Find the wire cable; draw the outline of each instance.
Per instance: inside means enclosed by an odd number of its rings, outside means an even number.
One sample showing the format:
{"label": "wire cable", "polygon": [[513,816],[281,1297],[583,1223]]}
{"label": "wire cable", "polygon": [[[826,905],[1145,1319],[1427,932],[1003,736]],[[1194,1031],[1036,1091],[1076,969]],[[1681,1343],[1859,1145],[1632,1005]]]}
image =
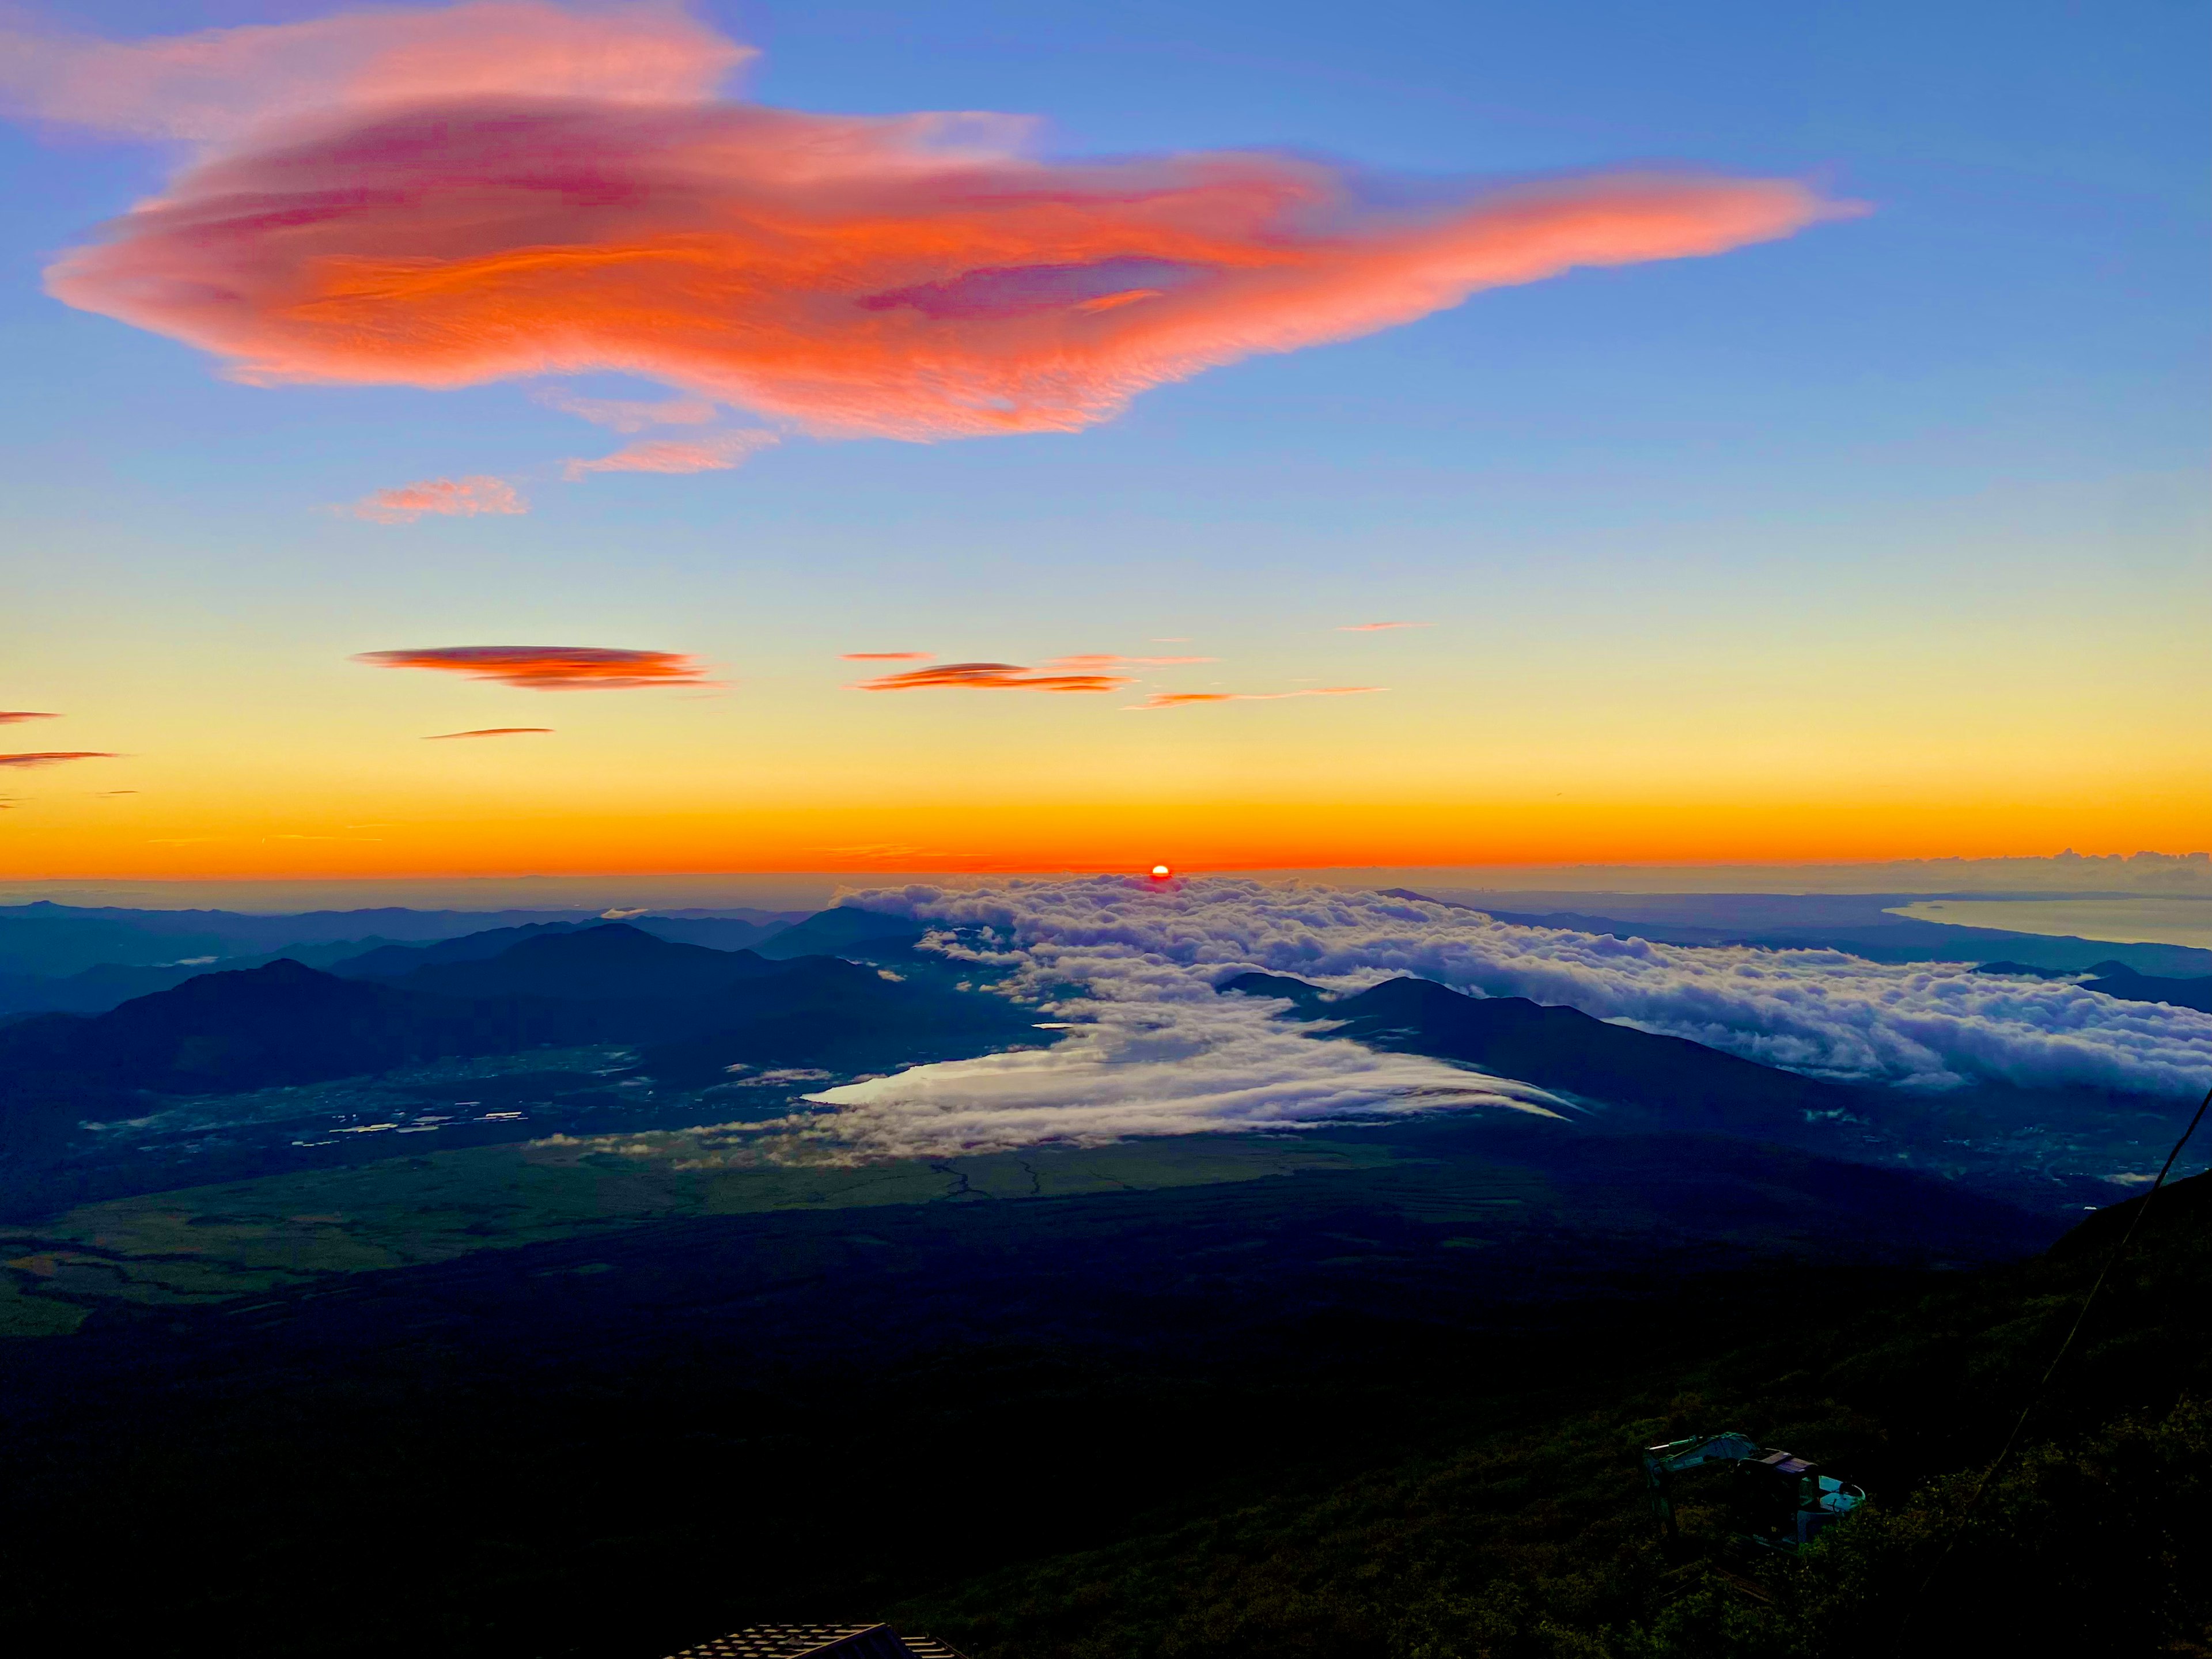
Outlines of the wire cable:
{"label": "wire cable", "polygon": [[2073,1346],[2113,1268],[2125,1257],[2135,1237],[2179,1156],[2212,1105],[2212,1088],[2209,1091],[2173,1146],[2148,1191],[2144,1194],[2123,1237],[2094,1280],[2063,1341],[2028,1398],[1996,1460],[1989,1467],[1952,1523],[1950,1540],[1909,1603],[1902,1626],[1908,1627],[1928,1591],[1955,1548],[1964,1525],[1996,1477],[2008,1461],[2037,1404]]}

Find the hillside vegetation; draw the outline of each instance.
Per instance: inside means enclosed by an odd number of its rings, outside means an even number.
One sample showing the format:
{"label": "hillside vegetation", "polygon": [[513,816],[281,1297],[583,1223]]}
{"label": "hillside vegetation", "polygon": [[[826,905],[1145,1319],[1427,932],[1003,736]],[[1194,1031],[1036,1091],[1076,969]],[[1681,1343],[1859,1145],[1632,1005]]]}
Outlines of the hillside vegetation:
{"label": "hillside vegetation", "polygon": [[[1589,1379],[1569,1409],[1320,1488],[1273,1493],[1109,1547],[1031,1564],[913,1603],[908,1617],[989,1659],[1393,1656],[1397,1659],[1808,1659],[1906,1651],[2212,1654],[2212,1175],[2167,1189],[2106,1288],[2079,1343],[2037,1406],[2021,1449],[1966,1515],[1975,1486],[2059,1344],[2134,1206],[2100,1212],[2045,1256],[2020,1266],[1918,1281],[1897,1299],[1832,1322],[1802,1304],[1745,1319],[1741,1344],[1700,1365]],[[1667,1547],[1647,1514],[1634,1451],[1642,1444],[1731,1426],[1809,1456],[1870,1488],[1874,1504],[1795,1559],[1732,1542],[1717,1505],[1689,1500],[1680,1546]]]}

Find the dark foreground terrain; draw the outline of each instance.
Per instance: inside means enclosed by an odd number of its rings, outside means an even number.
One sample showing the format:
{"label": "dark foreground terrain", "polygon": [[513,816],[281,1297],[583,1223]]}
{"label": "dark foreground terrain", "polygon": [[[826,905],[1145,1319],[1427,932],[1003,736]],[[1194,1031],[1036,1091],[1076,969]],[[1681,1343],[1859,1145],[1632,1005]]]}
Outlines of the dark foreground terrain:
{"label": "dark foreground terrain", "polygon": [[[1557,1115],[1478,1108],[1289,1135],[1216,1133],[945,1157],[857,1158],[809,1097],[828,1084],[921,1060],[1060,1042],[1054,1023],[871,913],[836,909],[806,920],[562,918],[379,945],[322,969],[288,958],[199,975],[103,1012],[32,1013],[0,1035],[0,1653],[439,1659],[651,1659],[748,1622],[899,1618],[985,1659],[1618,1659],[2049,1650],[2211,1655],[2212,1176],[2171,1189],[2032,1420],[2024,1449],[1963,1522],[1971,1479],[2002,1443],[2130,1211],[2084,1212],[2169,1146],[2188,1103],[1984,1089],[1936,1100],[1826,1084],[1562,1009],[1395,979],[1340,1000],[1279,977],[1231,981],[1314,1036],[1465,1062],[1556,1091]],[[1645,1510],[1636,1452],[1651,1441],[1726,1429],[1813,1458],[1876,1500],[1803,1559],[1745,1552],[1714,1479],[1685,1479],[1680,1540],[1662,1544]]]}
{"label": "dark foreground terrain", "polygon": [[[72,1335],[0,1343],[9,1449],[0,1467],[0,1648],[16,1653],[653,1657],[751,1620],[892,1616],[986,1659],[1041,1656],[1856,1655],[1903,1650],[2212,1653],[2212,1180],[2170,1189],[2032,1423],[2027,1446],[1964,1526],[1952,1519],[2060,1340],[2126,1212],[2102,1212],[2052,1248],[2046,1222],[1908,1176],[1717,1139],[1536,1136],[1527,1125],[1468,1121],[1331,1136],[1338,1162],[1302,1172],[1031,1199],[1066,1178],[1044,1154],[982,1179],[948,1164],[932,1201],[694,1218],[313,1280],[210,1305],[103,1305]],[[1690,1493],[1681,1548],[1664,1548],[1644,1512],[1634,1452],[1648,1441],[1729,1427],[1864,1483],[1876,1502],[1802,1561],[1736,1554],[1713,1505]]]}

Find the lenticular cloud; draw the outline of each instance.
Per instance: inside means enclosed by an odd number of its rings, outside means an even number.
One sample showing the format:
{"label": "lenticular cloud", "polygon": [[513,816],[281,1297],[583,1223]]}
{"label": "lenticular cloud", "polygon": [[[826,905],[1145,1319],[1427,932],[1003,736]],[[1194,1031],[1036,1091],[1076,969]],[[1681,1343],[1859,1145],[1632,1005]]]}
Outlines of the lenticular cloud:
{"label": "lenticular cloud", "polygon": [[1446,1108],[1496,1108],[1552,1115],[1559,1103],[1543,1091],[1421,1057],[1376,1052],[1349,1042],[1314,1040],[1268,1018],[1282,1006],[1265,1000],[1213,999],[1105,1001],[1062,1008],[1090,1018],[1054,1048],[933,1064],[830,1090],[809,1098],[839,1109],[834,1120],[809,1128],[875,1155],[912,1156],[1010,1149],[1043,1143],[1095,1146],[1134,1136],[1309,1129],[1331,1122],[1382,1120]]}
{"label": "lenticular cloud", "polygon": [[[1966,963],[1885,966],[1832,951],[1674,946],[1565,930],[1513,926],[1442,903],[1357,891],[1272,888],[1248,881],[1204,878],[1168,887],[1113,878],[1061,883],[1011,883],[961,891],[921,886],[865,892],[847,901],[971,933],[988,930],[985,954],[1017,969],[1017,981],[1039,990],[1075,985],[1102,1006],[1143,1005],[1170,1023],[1213,1018],[1214,984],[1255,969],[1349,989],[1401,974],[1419,975],[1476,995],[1514,995],[1695,1041],[1765,1063],[1827,1079],[1931,1089],[1990,1080],[2032,1088],[2080,1085],[2161,1096],[2201,1093],[2212,1073],[2212,1015],[2167,1006],[2124,1002],[2069,984],[1973,974]],[[835,1102],[946,1098],[984,1062],[957,1062],[825,1097]],[[1307,1042],[1306,1054],[1354,1045]],[[943,948],[976,952],[947,935]]]}
{"label": "lenticular cloud", "polygon": [[[1595,267],[1710,254],[1788,235],[1837,210],[1799,182],[1644,171],[1521,184],[1418,210],[1376,204],[1343,168],[1274,154],[1216,151],[1098,162],[1038,161],[1020,149],[1027,124],[994,115],[836,117],[716,99],[710,88],[744,52],[665,8],[579,12],[526,0],[485,0],[442,12],[391,12],[125,46],[40,46],[45,72],[18,97],[61,119],[203,137],[208,145],[167,186],[48,270],[49,289],[68,303],[201,346],[246,380],[459,386],[511,376],[623,370],[823,434],[926,439],[1079,428],[1113,416],[1139,391],[1245,357],[1360,336],[1454,306],[1478,290]],[[145,91],[134,103],[102,92],[103,64]],[[496,48],[508,39],[542,76],[513,72]]]}

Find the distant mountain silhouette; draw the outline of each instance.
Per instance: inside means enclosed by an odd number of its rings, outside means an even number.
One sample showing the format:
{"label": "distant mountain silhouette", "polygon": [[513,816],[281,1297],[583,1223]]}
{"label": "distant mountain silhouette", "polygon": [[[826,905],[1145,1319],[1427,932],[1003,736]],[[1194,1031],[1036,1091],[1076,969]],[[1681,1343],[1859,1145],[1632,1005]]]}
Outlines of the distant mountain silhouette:
{"label": "distant mountain silhouette", "polygon": [[2138,974],[2118,961],[2108,961],[2097,964],[2090,970],[2099,976],[2082,981],[2086,988],[2123,1000],[2163,1004],[2212,1012],[2212,978],[2161,978]]}
{"label": "distant mountain silhouette", "polygon": [[346,912],[310,912],[290,915],[249,915],[216,910],[157,910],[76,907],[40,901],[19,906],[0,906],[0,971],[49,975],[65,975],[104,963],[151,965],[196,957],[229,958],[266,955],[307,947],[351,944],[353,956],[386,942],[423,942],[525,923],[562,921],[589,923],[592,914],[573,910],[471,912],[414,910],[394,907]]}
{"label": "distant mountain silhouette", "polygon": [[546,922],[487,930],[424,945],[390,945],[333,963],[331,970],[346,978],[398,980],[422,968],[449,963],[489,960],[527,940],[558,933],[572,933],[617,925],[673,943],[728,952],[748,950],[790,928],[790,923],[777,920],[762,923],[722,917],[629,916],[618,924],[596,921]]}
{"label": "distant mountain silhouette", "polygon": [[1825,1125],[1855,1111],[1852,1091],[1719,1052],[1691,1041],[1613,1025],[1569,1007],[1543,1006],[1522,998],[1469,997],[1433,981],[1403,976],[1339,1000],[1300,980],[1255,973],[1228,981],[1222,992],[1289,999],[1301,1018],[1343,1023],[1334,1033],[1376,1048],[1468,1062],[1495,1074],[1591,1100],[1655,1113],[1668,1127],[1822,1146],[1833,1137]]}
{"label": "distant mountain silhouette", "polygon": [[[2088,971],[2102,958],[2117,958],[2141,973],[2187,973],[2212,968],[2212,953],[2195,947],[2156,944],[2121,945],[2069,936],[2033,934],[1896,915],[1889,908],[1915,902],[1916,895],[1589,895],[1594,903],[1625,901],[1624,909],[1646,909],[1660,901],[1704,919],[1694,922],[1672,916],[1613,915],[1566,908],[1526,911],[1472,904],[1404,889],[1390,889],[1383,896],[1425,901],[1487,915],[1504,923],[1642,939],[1656,943],[1705,946],[1741,945],[1762,949],[1835,949],[1883,963],[1972,962],[2000,957],[2015,963],[2065,971]],[[1973,914],[1971,903],[1960,905],[1961,917]]]}
{"label": "distant mountain silhouette", "polygon": [[402,989],[470,1000],[531,995],[573,1001],[690,1003],[720,996],[744,980],[776,973],[777,967],[750,951],[730,952],[665,941],[624,923],[607,923],[580,929],[535,933],[484,959],[452,959],[427,964],[391,982]]}
{"label": "distant mountain silhouette", "polygon": [[837,907],[817,914],[775,936],[758,947],[761,955],[777,960],[810,955],[896,954],[921,938],[925,929],[909,919],[850,907]]}
{"label": "distant mountain silhouette", "polygon": [[574,921],[555,921],[491,929],[423,945],[387,945],[331,964],[329,970],[341,978],[396,980],[424,967],[447,963],[489,960],[527,939],[550,934],[575,932],[591,924]]}
{"label": "distant mountain silhouette", "polygon": [[53,976],[0,975],[0,1010],[9,1013],[60,1012],[93,1014],[106,1012],[125,1001],[166,990],[210,972],[240,970],[264,965],[268,958],[248,957],[184,965],[131,965],[106,963],[70,975]]}
{"label": "distant mountain silhouette", "polygon": [[107,1012],[125,1001],[163,991],[207,974],[249,970],[285,957],[310,967],[325,968],[374,952],[390,942],[374,938],[357,940],[291,945],[277,951],[196,958],[152,964],[105,963],[64,975],[0,975],[0,1014],[47,1012],[94,1014]]}

